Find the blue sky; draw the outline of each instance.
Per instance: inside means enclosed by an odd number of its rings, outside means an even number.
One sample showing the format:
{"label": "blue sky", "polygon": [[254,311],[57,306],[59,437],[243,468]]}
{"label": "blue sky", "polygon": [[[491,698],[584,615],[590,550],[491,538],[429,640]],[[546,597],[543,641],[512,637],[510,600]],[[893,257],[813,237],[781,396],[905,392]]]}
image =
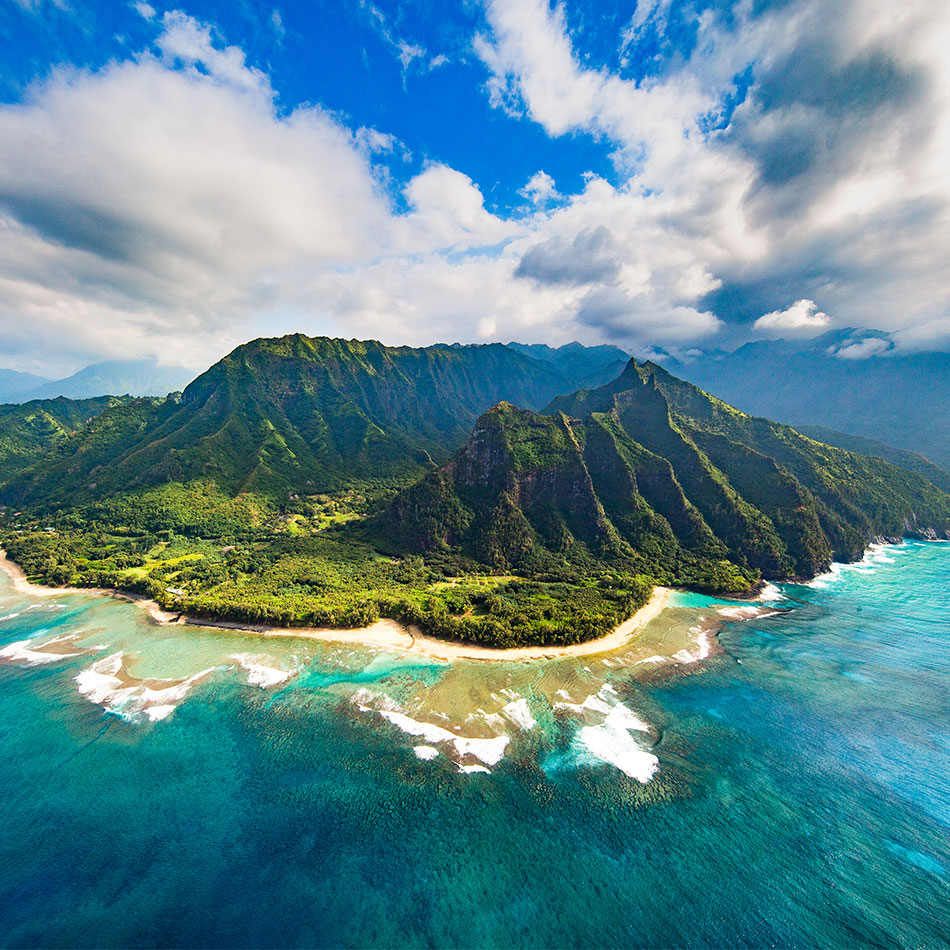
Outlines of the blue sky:
{"label": "blue sky", "polygon": [[[476,3],[396,2],[283,2],[278,5],[244,2],[198,2],[184,6],[155,4],[153,21],[145,20],[132,3],[58,5],[49,1],[37,3],[11,3],[4,9],[0,77],[4,102],[18,102],[32,82],[60,64],[98,71],[114,59],[126,59],[154,41],[163,12],[179,9],[212,26],[218,43],[241,47],[250,65],[269,74],[281,111],[309,102],[323,105],[352,127],[371,127],[395,135],[412,155],[406,160],[401,153],[386,162],[394,178],[393,199],[399,201],[399,187],[429,162],[439,161],[465,172],[480,186],[489,209],[513,214],[525,205],[519,191],[541,164],[567,194],[581,189],[587,171],[617,179],[610,158],[611,144],[602,137],[583,134],[551,138],[535,123],[515,120],[492,106],[484,91],[489,72],[472,48],[473,37],[489,30],[483,8]],[[622,66],[619,38],[630,19],[628,3],[608,3],[570,10],[570,26],[584,39],[583,59],[592,66],[613,68],[637,79],[657,69],[660,44],[650,42],[641,60]],[[663,48],[663,57],[691,49],[696,31],[684,29]]]}
{"label": "blue sky", "polygon": [[950,72],[944,61],[950,18],[944,2],[910,1],[898,11],[885,0],[738,2],[655,0],[550,4],[545,0],[464,0],[460,2],[286,2],[88,3],[81,0],[2,0],[0,7],[0,325],[7,343],[2,365],[54,374],[103,357],[151,355],[199,368],[250,336],[296,331],[382,339],[390,344],[496,340],[613,342],[639,353],[658,347],[681,355],[768,336],[808,336],[836,327],[869,326],[889,332],[895,349],[946,348],[950,339]]}

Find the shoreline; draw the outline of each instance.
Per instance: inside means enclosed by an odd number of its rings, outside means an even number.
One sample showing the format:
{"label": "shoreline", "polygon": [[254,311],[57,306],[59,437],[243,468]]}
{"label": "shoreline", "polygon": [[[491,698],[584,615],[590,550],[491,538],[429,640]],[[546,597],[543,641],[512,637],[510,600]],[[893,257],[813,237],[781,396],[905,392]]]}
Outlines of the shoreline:
{"label": "shoreline", "polygon": [[445,662],[463,659],[503,662],[595,655],[618,649],[663,611],[668,604],[672,589],[656,586],[644,606],[604,637],[566,646],[491,648],[425,636],[416,628],[408,628],[395,620],[384,618],[367,627],[354,629],[326,628],[280,628],[226,621],[204,620],[184,614],[166,611],[155,601],[143,595],[105,588],[52,587],[31,583],[23,570],[0,549],[0,569],[10,577],[14,588],[18,593],[37,596],[92,594],[132,602],[146,610],[153,621],[161,625],[195,626],[249,633],[263,638],[292,638],[362,645],[410,652]]}
{"label": "shoreline", "polygon": [[0,570],[7,574],[14,588],[18,593],[42,597],[73,594],[91,594],[134,603],[146,610],[155,622],[164,625],[176,623],[182,615],[164,610],[157,602],[143,595],[111,588],[85,587],[55,587],[31,583],[20,566],[9,559],[5,551],[0,548]]}
{"label": "shoreline", "polygon": [[630,638],[664,610],[673,591],[669,588],[655,587],[648,602],[633,615],[604,637],[566,646],[553,646],[498,648],[484,647],[425,636],[415,628],[407,628],[395,620],[381,619],[369,627],[353,630],[341,630],[325,628],[262,628],[253,630],[260,636],[278,638],[295,637],[333,642],[360,643],[404,650],[446,662],[462,659],[512,662],[594,655],[615,650],[625,645]]}

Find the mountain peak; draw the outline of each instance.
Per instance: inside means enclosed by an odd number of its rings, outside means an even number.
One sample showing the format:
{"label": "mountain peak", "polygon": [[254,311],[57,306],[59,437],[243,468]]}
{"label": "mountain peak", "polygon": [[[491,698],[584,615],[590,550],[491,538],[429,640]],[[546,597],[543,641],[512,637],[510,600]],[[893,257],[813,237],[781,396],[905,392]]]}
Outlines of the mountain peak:
{"label": "mountain peak", "polygon": [[761,577],[773,580],[815,576],[834,559],[854,560],[872,536],[950,534],[950,500],[933,485],[879,459],[868,459],[813,442],[786,426],[749,417],[660,368],[630,360],[619,378],[599,388],[558,397],[540,414],[501,403],[483,417],[464,449],[442,467],[396,497],[383,519],[393,541],[426,550],[453,550],[499,569],[551,574],[609,570],[650,576],[709,590],[742,590]]}
{"label": "mountain peak", "polygon": [[634,357],[631,357],[627,363],[617,382],[626,381],[631,383],[640,381],[639,370],[639,365]]}
{"label": "mountain peak", "polygon": [[[114,416],[107,415],[82,438],[99,440],[101,453],[79,452],[80,464],[63,460],[62,491],[83,492],[87,485],[126,487],[210,477],[228,491],[255,491],[270,495],[303,490],[331,490],[354,479],[400,479],[443,461],[462,444],[482,414],[495,407],[488,419],[516,419],[517,405],[538,409],[558,393],[577,388],[579,377],[502,344],[389,348],[378,342],[297,335],[251,341],[235,349],[189,385],[180,401],[142,411],[148,418],[105,448]],[[39,471],[23,478],[23,498],[39,490],[49,473]]]}

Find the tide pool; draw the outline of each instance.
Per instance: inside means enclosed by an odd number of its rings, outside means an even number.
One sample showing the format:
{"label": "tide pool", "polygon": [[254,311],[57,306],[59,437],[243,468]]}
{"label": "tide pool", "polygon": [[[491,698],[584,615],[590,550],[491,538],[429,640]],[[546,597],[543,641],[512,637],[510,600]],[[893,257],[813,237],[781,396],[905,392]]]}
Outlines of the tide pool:
{"label": "tide pool", "polygon": [[[0,943],[6,946],[938,946],[950,943],[950,545],[910,543],[873,549],[866,559],[806,586],[783,586],[752,612],[696,595],[681,595],[651,629],[653,640],[684,652],[678,665],[652,664],[633,648],[615,655],[505,664],[442,664],[417,656],[294,639],[269,639],[205,628],[155,626],[134,605],[85,594],[42,597],[19,594],[0,576]],[[723,623],[715,653],[711,622]]]}

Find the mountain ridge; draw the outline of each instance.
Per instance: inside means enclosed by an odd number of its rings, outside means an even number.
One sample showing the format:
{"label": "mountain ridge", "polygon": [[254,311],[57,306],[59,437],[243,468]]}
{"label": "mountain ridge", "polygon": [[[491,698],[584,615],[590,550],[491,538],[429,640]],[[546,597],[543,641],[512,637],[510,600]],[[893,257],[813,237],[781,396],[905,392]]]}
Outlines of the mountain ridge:
{"label": "mountain ridge", "polygon": [[880,458],[920,475],[944,491],[950,492],[950,473],[918,453],[900,449],[871,438],[842,432],[822,426],[794,425],[793,428],[816,441],[842,448],[860,454]]}
{"label": "mountain ridge", "polygon": [[37,459],[45,455],[68,438],[81,430],[105,410],[128,401],[122,397],[104,396],[83,400],[71,400],[64,397],[48,400],[35,400],[21,404],[0,404],[0,484]]}
{"label": "mountain ridge", "polygon": [[[537,572],[580,569],[599,562],[632,573],[659,567],[664,582],[735,591],[751,585],[759,575],[771,580],[812,577],[828,568],[832,559],[855,560],[876,535],[950,533],[950,497],[922,478],[884,462],[817,443],[784,426],[743,414],[651,364],[631,360],[618,379],[600,388],[555,398],[540,414],[502,404],[481,417],[466,447],[450,461],[393,500],[384,519],[392,539],[433,551],[455,548],[497,568]],[[849,487],[855,476],[862,480],[859,488]]]}
{"label": "mountain ridge", "polygon": [[4,485],[3,494],[14,504],[30,503],[49,495],[48,486],[58,479],[61,499],[133,486],[210,477],[228,491],[290,492],[332,490],[354,477],[381,480],[424,470],[462,444],[479,413],[504,397],[537,407],[573,383],[555,368],[499,344],[461,346],[387,347],[377,341],[347,341],[293,334],[279,338],[252,341],[237,348],[188,385],[179,399],[141,401],[108,410],[41,465]]}

